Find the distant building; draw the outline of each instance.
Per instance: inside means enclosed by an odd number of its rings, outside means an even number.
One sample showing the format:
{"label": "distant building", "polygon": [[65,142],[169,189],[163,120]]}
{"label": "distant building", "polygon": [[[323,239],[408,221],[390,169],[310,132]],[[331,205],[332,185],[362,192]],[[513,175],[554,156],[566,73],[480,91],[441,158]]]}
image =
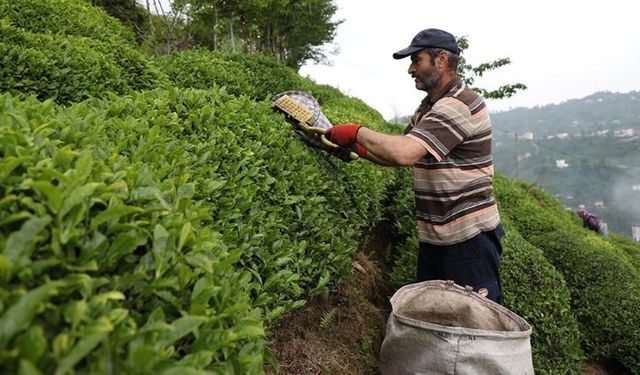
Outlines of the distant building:
{"label": "distant building", "polygon": [[531,132],[526,132],[519,136],[520,139],[527,140],[534,140],[534,134]]}
{"label": "distant building", "polygon": [[609,129],[605,129],[601,130],[598,130],[594,133],[596,133],[596,135],[600,136],[604,136],[608,134],[609,133]]}
{"label": "distant building", "polygon": [[632,190],[635,191],[640,191],[640,184],[633,184],[632,186]]}
{"label": "distant building", "polygon": [[556,136],[558,139],[566,139],[570,136],[569,135],[568,133],[560,133],[556,134]]}
{"label": "distant building", "polygon": [[614,132],[614,136],[617,137],[632,137],[634,134],[634,129],[626,128],[628,129],[615,129]]}
{"label": "distant building", "polygon": [[520,153],[517,157],[518,161],[521,161],[529,158],[530,156],[531,158],[531,153],[529,152],[525,153],[524,155],[520,155]]}
{"label": "distant building", "polygon": [[564,159],[559,159],[561,160],[555,160],[557,169],[558,168],[567,168],[569,166]]}
{"label": "distant building", "polygon": [[594,204],[595,206],[600,208],[604,208],[604,202],[601,200],[597,200],[599,201],[595,201]]}
{"label": "distant building", "polygon": [[634,241],[639,242],[640,242],[640,224],[638,225],[632,225],[632,237]]}

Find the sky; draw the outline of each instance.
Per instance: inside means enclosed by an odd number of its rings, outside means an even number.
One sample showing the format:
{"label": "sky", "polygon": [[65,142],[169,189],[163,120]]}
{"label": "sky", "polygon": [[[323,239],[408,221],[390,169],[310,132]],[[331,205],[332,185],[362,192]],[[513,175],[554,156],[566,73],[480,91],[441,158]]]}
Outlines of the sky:
{"label": "sky", "polygon": [[501,58],[510,58],[511,64],[490,72],[476,81],[477,86],[491,90],[508,83],[524,83],[529,88],[507,99],[487,101],[491,112],[503,111],[518,107],[534,107],[584,97],[599,91],[624,92],[640,90],[640,2],[632,0],[585,1],[563,0],[508,1],[496,0],[475,1],[377,0],[333,0],[338,8],[334,19],[343,20],[331,45],[326,46],[328,50],[337,50],[338,54],[330,55],[331,65],[304,64],[299,73],[320,83],[332,85],[348,95],[359,98],[382,114],[386,119],[412,114],[425,93],[415,89],[414,82],[407,73],[409,59],[394,60],[391,55],[398,50],[407,47],[417,32],[427,28],[438,28],[448,31],[457,37],[466,36],[470,45],[464,54],[467,62],[475,66]]}

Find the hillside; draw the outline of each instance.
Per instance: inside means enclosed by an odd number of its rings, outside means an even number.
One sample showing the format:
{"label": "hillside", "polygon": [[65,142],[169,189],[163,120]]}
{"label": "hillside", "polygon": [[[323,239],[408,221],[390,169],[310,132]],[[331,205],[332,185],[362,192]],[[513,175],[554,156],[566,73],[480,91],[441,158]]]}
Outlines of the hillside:
{"label": "hillside", "polygon": [[601,92],[582,99],[571,100],[560,104],[528,109],[522,108],[494,114],[492,118],[496,129],[494,157],[497,169],[508,176],[522,179],[554,194],[566,206],[574,211],[581,205],[603,217],[613,231],[631,237],[631,226],[640,223],[640,95],[637,91],[625,94]]}
{"label": "hillside", "polygon": [[503,127],[510,132],[533,132],[539,140],[550,135],[566,132],[573,135],[583,132],[588,133],[609,129],[612,133],[615,129],[629,128],[640,129],[640,92],[633,91],[628,93],[598,92],[583,98],[569,100],[561,103],[529,108],[517,108],[507,111],[492,114],[498,126]]}
{"label": "hillside", "polygon": [[[368,285],[388,293],[413,279],[417,240],[411,170],[380,168],[363,160],[347,163],[305,146],[292,133],[284,117],[271,111],[269,97],[284,90],[303,90],[314,94],[331,122],[358,122],[383,132],[398,131],[362,101],[305,78],[267,56],[190,50],[154,57],[136,44],[132,32],[88,2],[69,0],[0,2],[0,262],[0,374],[259,374],[271,371],[269,365],[281,351],[303,359],[312,345],[293,346],[293,342],[309,343],[312,337],[297,334],[300,325],[283,332],[288,322],[323,325],[328,333],[360,318],[342,319],[341,307],[359,309]],[[640,303],[640,246],[619,235],[606,240],[582,228],[576,216],[566,212],[559,201],[547,193],[499,174],[494,185],[505,229],[503,269],[504,304],[535,326],[531,340],[536,374],[580,374],[586,362],[609,361],[628,373],[640,374],[640,330],[637,307]],[[375,372],[377,351],[366,324],[359,324],[361,340],[351,340],[353,361]],[[328,350],[321,363],[304,363],[310,372],[350,373],[344,363],[333,363]],[[308,316],[304,309],[319,299],[327,308]],[[377,275],[370,263],[382,263],[384,275]],[[364,309],[382,321],[381,311]],[[349,340],[335,334],[335,343]],[[324,349],[334,342],[325,338]]]}

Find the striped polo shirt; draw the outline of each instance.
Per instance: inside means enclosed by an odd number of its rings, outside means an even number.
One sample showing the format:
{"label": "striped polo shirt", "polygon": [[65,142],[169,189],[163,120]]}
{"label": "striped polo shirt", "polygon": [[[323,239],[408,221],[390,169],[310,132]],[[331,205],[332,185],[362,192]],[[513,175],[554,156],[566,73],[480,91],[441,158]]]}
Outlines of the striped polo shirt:
{"label": "striped polo shirt", "polygon": [[483,98],[459,79],[454,79],[445,87],[441,96],[434,98],[426,97],[418,108],[404,134],[424,146],[428,153],[414,165],[414,185],[417,214],[417,221],[420,241],[435,245],[450,245],[470,239],[481,232],[495,229],[500,221],[492,186],[494,170],[492,160],[492,134],[490,117]]}

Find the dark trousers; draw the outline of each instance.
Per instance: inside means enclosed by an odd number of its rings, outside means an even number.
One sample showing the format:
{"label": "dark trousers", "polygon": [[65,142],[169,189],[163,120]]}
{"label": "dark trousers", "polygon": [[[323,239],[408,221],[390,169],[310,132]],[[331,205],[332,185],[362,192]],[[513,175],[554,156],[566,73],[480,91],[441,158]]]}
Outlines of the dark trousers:
{"label": "dark trousers", "polygon": [[459,244],[440,246],[420,242],[417,269],[417,282],[429,280],[451,280],[462,286],[468,285],[473,287],[474,291],[484,295],[497,303],[501,303],[500,261],[502,250],[500,240],[505,232],[500,224],[496,229],[481,233]]}

